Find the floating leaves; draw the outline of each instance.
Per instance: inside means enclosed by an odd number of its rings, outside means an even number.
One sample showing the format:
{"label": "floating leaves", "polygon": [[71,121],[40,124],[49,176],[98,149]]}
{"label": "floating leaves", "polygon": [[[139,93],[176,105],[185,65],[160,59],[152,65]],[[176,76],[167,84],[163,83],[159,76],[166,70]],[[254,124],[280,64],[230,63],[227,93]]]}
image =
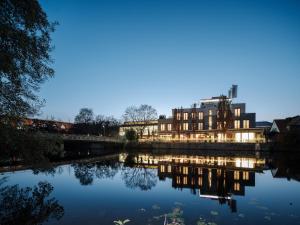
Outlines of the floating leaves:
{"label": "floating leaves", "polygon": [[125,219],[125,220],[122,221],[122,220],[113,221],[115,225],[123,225],[131,221],[129,219]]}
{"label": "floating leaves", "polygon": [[242,213],[241,213],[237,215],[241,218],[244,218],[246,216]]}
{"label": "floating leaves", "polygon": [[210,214],[214,216],[218,216],[220,214],[216,211],[212,211],[214,210],[210,211]]}
{"label": "floating leaves", "polygon": [[217,223],[213,222],[206,221],[205,219],[200,217],[198,221],[197,220],[197,225],[217,225]]}
{"label": "floating leaves", "polygon": [[152,204],[152,209],[155,210],[159,210],[160,208],[160,206],[156,204],[154,204],[153,206]]}

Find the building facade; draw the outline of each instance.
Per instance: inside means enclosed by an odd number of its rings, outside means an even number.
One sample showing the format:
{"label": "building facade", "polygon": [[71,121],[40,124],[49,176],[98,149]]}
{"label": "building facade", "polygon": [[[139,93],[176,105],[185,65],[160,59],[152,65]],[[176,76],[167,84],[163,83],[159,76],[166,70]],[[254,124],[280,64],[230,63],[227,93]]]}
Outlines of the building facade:
{"label": "building facade", "polygon": [[260,128],[256,128],[256,113],[246,113],[246,103],[232,103],[230,98],[229,100],[230,104],[230,109],[232,113],[232,122],[228,125],[228,129],[224,133],[218,121],[218,105],[221,97],[213,97],[209,99],[203,99],[199,108],[195,105],[190,108],[178,108],[172,109],[172,117],[158,119],[158,136],[161,140],[176,141],[184,140],[210,142],[264,142],[264,130]]}

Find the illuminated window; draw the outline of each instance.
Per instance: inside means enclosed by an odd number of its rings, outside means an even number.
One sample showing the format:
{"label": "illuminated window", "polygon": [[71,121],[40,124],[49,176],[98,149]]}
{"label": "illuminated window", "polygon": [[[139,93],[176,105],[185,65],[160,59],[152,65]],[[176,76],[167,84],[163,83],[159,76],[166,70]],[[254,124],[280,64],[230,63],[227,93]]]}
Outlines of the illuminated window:
{"label": "illuminated window", "polygon": [[199,117],[199,120],[203,120],[203,112],[199,112],[199,116],[198,114]]}
{"label": "illuminated window", "polygon": [[181,119],[181,114],[179,113],[178,112],[176,116],[178,121],[179,120]]}
{"label": "illuminated window", "polygon": [[171,165],[168,165],[168,172],[169,174],[172,170],[172,169]]}
{"label": "illuminated window", "polygon": [[183,184],[185,184],[186,186],[187,182],[187,177],[185,177],[187,176],[183,177]]}
{"label": "illuminated window", "polygon": [[234,180],[239,180],[240,179],[240,175],[239,171],[234,171]]}
{"label": "illuminated window", "polygon": [[248,171],[244,171],[243,174],[243,180],[249,180],[249,172]]}
{"label": "illuminated window", "polygon": [[203,174],[202,168],[198,168],[198,174],[201,175]]}
{"label": "illuminated window", "polygon": [[188,123],[183,123],[183,130],[188,130]]}
{"label": "illuminated window", "polygon": [[203,123],[201,122],[202,123],[198,123],[198,130],[203,130]]}
{"label": "illuminated window", "polygon": [[209,110],[209,116],[213,115],[212,114],[212,110]]}
{"label": "illuminated window", "polygon": [[188,113],[184,113],[184,120],[188,120]]}
{"label": "illuminated window", "polygon": [[160,127],[162,132],[163,131],[165,130],[165,124],[161,124]]}
{"label": "illuminated window", "polygon": [[243,128],[249,128],[249,120],[243,120]]}
{"label": "illuminated window", "polygon": [[183,174],[188,174],[188,167],[183,167]]}
{"label": "illuminated window", "polygon": [[180,177],[178,175],[176,178],[176,183],[179,184],[181,183]]}
{"label": "illuminated window", "polygon": [[240,127],[240,121],[239,120],[235,120],[234,123],[234,127],[235,129],[239,129]]}
{"label": "illuminated window", "polygon": [[198,177],[198,185],[201,186],[202,186],[202,177]]}
{"label": "illuminated window", "polygon": [[172,129],[172,124],[168,124],[168,131],[171,131]]}
{"label": "illuminated window", "polygon": [[234,108],[234,115],[237,117],[241,116],[240,115],[240,108],[236,108],[235,110]]}
{"label": "illuminated window", "polygon": [[162,166],[160,168],[162,173],[166,172],[165,171],[165,169],[164,165],[160,165]]}
{"label": "illuminated window", "polygon": [[236,191],[240,191],[240,184],[238,183],[234,183],[234,190]]}
{"label": "illuminated window", "polygon": [[[210,115],[208,123],[209,127],[209,130],[213,129],[212,128],[212,117]],[[210,109],[210,111],[211,111],[211,110]]]}

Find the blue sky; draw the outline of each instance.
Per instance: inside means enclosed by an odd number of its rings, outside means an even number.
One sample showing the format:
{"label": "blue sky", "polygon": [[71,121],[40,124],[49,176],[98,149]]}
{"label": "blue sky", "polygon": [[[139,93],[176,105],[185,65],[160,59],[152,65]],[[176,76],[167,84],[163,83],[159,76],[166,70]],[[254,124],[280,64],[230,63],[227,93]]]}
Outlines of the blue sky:
{"label": "blue sky", "polygon": [[263,1],[218,1],[210,0],[204,1],[148,0],[128,1],[122,0],[92,1],[77,1],[41,0],[40,2],[50,20],[57,20],[60,24],[53,36],[53,42],[55,49],[52,53],[56,75],[42,86],[40,96],[46,100],[46,104],[42,111],[41,118],[52,117],[72,122],[81,107],[93,108],[95,114],[111,115],[120,118],[128,105],[150,104],[161,114],[170,115],[172,107],[187,107],[203,98],[226,93],[232,84],[239,84],[238,102],[247,102],[247,111],[257,113],[257,120],[268,120],[300,114],[300,89],[300,1],[278,0]]}

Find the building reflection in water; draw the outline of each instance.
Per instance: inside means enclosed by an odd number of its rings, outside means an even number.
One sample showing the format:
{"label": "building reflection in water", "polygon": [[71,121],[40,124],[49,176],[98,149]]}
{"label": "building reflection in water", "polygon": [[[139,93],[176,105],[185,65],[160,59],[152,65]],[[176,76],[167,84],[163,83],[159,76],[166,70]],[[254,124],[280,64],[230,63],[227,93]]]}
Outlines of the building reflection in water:
{"label": "building reflection in water", "polygon": [[[151,167],[151,168],[156,167],[158,170],[158,176],[160,180],[164,180],[168,178],[172,179],[172,187],[178,189],[190,189],[191,193],[199,195],[202,198],[206,198],[219,201],[220,204],[227,204],[233,213],[237,211],[237,204],[234,195],[245,196],[245,187],[250,186],[255,186],[255,172],[262,172],[266,164],[265,159],[259,159],[252,157],[227,157],[205,156],[183,155],[161,155],[137,154],[134,158],[135,163]],[[121,154],[120,157],[121,162],[126,160],[127,154]]]}

